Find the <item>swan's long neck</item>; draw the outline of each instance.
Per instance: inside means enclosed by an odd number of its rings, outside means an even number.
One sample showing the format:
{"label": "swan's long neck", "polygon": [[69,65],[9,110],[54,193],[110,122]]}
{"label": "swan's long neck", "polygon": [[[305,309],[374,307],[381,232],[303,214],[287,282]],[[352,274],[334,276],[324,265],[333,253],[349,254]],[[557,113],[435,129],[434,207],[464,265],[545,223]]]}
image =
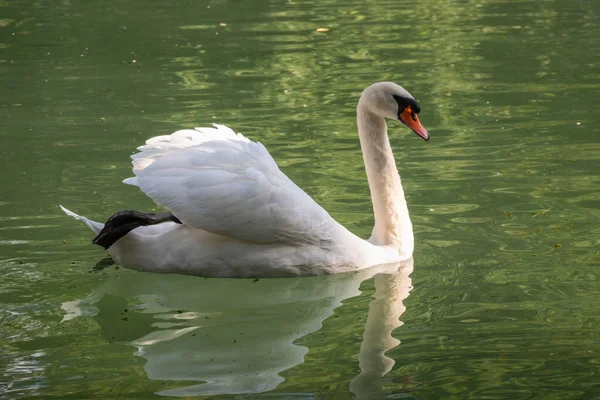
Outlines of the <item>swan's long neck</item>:
{"label": "swan's long neck", "polygon": [[387,134],[387,128],[384,118],[372,113],[359,101],[357,115],[358,131],[369,185],[373,204],[375,223],[370,241],[373,244],[383,246],[387,245],[398,248],[400,255],[408,255],[412,254],[414,243],[413,233],[403,189]]}

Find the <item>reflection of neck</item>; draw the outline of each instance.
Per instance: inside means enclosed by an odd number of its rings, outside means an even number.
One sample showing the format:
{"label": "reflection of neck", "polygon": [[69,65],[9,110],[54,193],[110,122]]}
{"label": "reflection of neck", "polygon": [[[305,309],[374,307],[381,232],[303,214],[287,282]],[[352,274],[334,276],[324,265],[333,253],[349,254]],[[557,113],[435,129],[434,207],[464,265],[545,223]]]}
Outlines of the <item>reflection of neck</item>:
{"label": "reflection of neck", "polygon": [[380,379],[391,370],[395,363],[393,359],[386,356],[385,352],[390,350],[397,346],[400,342],[392,336],[392,331],[403,324],[399,319],[406,309],[403,302],[411,289],[411,280],[408,275],[412,272],[412,259],[409,260],[410,266],[405,266],[395,274],[379,274],[374,277],[375,290],[374,299],[370,304],[362,342],[358,356],[361,373],[350,382],[350,389],[358,399],[379,399],[384,392]]}
{"label": "reflection of neck", "polygon": [[383,118],[372,113],[366,109],[363,102],[359,102],[357,114],[358,131],[373,204],[375,223],[370,242],[376,245],[390,245],[398,248],[401,255],[411,255],[413,248],[413,235],[412,228],[401,182],[387,134],[387,128]]}

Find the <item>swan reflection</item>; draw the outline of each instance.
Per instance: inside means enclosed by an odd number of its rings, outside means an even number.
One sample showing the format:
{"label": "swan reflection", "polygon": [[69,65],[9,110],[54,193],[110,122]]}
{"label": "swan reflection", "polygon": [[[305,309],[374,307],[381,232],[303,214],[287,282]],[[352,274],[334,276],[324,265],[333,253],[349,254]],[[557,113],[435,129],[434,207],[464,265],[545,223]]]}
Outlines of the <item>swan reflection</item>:
{"label": "swan reflection", "polygon": [[392,369],[395,362],[384,353],[400,344],[392,335],[392,331],[403,323],[398,319],[405,310],[403,303],[411,288],[410,274],[413,267],[412,259],[406,262],[376,267],[354,273],[293,279],[207,279],[176,275],[125,274],[110,280],[86,299],[63,303],[66,321],[81,315],[94,316],[106,340],[131,342],[137,349],[135,355],[146,359],[145,372],[150,380],[192,381],[191,386],[161,391],[159,395],[176,396],[270,392],[283,382],[282,372],[302,363],[309,349],[294,343],[299,339],[320,329],[324,320],[331,316],[344,300],[360,295],[359,285],[369,278],[374,278],[375,294],[369,308],[358,358],[361,372],[351,381],[350,390],[359,398],[370,398],[382,393],[381,378]]}

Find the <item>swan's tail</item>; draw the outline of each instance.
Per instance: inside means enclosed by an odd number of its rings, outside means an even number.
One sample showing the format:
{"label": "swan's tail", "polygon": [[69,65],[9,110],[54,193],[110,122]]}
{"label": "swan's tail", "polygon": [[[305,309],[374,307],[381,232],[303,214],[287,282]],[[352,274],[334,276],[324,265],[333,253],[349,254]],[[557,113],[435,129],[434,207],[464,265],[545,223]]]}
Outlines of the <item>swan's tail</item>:
{"label": "swan's tail", "polygon": [[90,220],[71,211],[60,205],[61,210],[64,212],[68,215],[76,219],[81,221],[93,232],[97,235],[103,228],[104,224],[94,221]]}

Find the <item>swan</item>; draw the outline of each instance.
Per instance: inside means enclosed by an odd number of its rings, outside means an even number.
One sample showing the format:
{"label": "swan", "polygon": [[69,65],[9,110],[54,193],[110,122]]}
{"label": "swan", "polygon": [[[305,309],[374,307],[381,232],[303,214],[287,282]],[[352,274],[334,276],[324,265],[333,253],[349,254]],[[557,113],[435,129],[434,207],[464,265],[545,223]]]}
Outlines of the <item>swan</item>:
{"label": "swan", "polygon": [[125,179],[124,183],[137,186],[157,204],[169,211],[161,214],[147,214],[131,210],[118,212],[104,224],[88,219],[60,206],[65,213],[83,222],[97,235],[93,242],[105,248],[116,263],[130,269],[160,273],[176,273],[212,277],[279,277],[321,275],[361,270],[372,266],[405,261],[412,257],[414,242],[412,227],[403,189],[389,141],[385,119],[400,121],[424,140],[429,140],[429,135],[417,118],[421,107],[408,91],[393,82],[378,82],[362,91],[357,107],[358,133],[371,195],[375,222],[371,237],[367,241],[359,238],[333,219],[330,215],[281,171],[264,146],[222,125],[205,128],[180,130],[172,134],[149,139],[132,158],[134,177]]}

